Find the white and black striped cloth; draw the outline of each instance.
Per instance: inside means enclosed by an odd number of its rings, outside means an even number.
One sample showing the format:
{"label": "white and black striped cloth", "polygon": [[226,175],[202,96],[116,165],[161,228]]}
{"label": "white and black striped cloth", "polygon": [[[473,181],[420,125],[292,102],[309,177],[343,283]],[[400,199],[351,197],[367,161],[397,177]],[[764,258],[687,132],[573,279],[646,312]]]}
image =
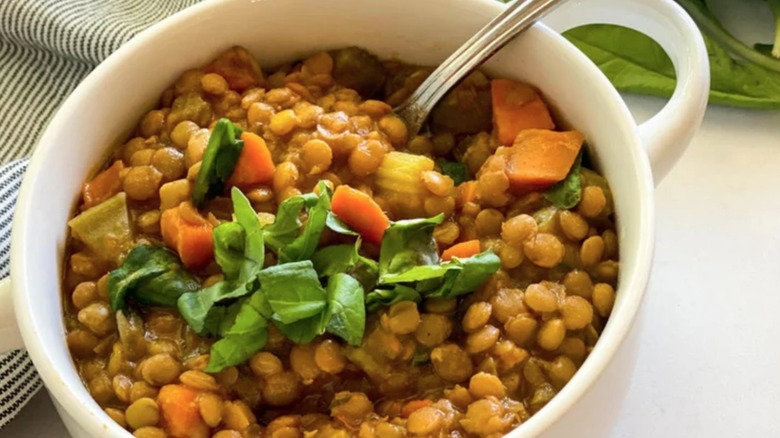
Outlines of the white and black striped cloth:
{"label": "white and black striped cloth", "polygon": [[[8,276],[9,269],[10,228],[17,192],[27,163],[26,159],[49,119],[63,100],[96,65],[134,35],[148,26],[177,11],[198,2],[193,0],[0,0],[0,163],[4,163],[0,170],[0,277]],[[0,356],[0,428],[6,425],[41,387],[41,382],[27,354],[23,351],[16,351]]]}

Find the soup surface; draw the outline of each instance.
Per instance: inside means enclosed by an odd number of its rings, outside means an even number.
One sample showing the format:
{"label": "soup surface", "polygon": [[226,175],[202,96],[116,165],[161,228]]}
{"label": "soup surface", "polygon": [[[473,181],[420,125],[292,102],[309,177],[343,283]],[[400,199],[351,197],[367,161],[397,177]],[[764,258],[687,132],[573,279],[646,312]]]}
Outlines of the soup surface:
{"label": "soup surface", "polygon": [[432,69],[379,60],[362,49],[349,48],[314,54],[302,61],[263,72],[247,51],[235,46],[205,66],[184,72],[161,96],[158,107],[142,115],[131,139],[116,149],[99,174],[86,183],[70,229],[64,283],[67,342],[84,385],[109,416],[137,437],[302,437],[501,436],[524,422],[557,394],[574,375],[596,343],[613,307],[618,270],[618,247],[611,195],[606,180],[590,168],[580,132],[558,130],[539,92],[528,84],[473,73],[436,107],[425,134],[412,137],[391,110],[419,85]]}

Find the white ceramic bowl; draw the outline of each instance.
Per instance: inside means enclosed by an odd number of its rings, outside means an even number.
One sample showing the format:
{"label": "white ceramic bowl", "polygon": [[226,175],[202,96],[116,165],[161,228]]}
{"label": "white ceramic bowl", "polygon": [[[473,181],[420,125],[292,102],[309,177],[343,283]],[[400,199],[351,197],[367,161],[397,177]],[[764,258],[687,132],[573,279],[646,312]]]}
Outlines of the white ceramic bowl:
{"label": "white ceramic bowl", "polygon": [[[45,131],[30,162],[17,203],[12,240],[12,282],[5,281],[0,289],[0,350],[21,345],[9,303],[11,293],[21,338],[71,434],[82,437],[129,437],[128,433],[104,414],[81,383],[66,347],[62,317],[60,283],[67,222],[82,182],[101,163],[110,146],[117,144],[170,83],[186,68],[202,64],[230,45],[241,44],[254,53],[266,67],[317,51],[351,45],[360,45],[383,57],[397,57],[411,63],[437,64],[501,9],[501,4],[487,0],[210,0],[183,11],[141,33],[101,64],[68,98]],[[559,30],[596,21],[627,25],[651,35],[669,51],[680,79],[676,95],[656,117],[638,128],[617,92],[591,62],[550,28],[538,24],[504,49],[485,66],[492,74],[524,80],[538,86],[560,115],[587,136],[595,160],[613,187],[621,249],[621,271],[616,306],[599,342],[576,376],[545,408],[512,433],[512,437],[549,436],[601,436],[607,432],[629,381],[636,350],[637,319],[652,261],[654,215],[652,162],[657,179],[677,160],[700,123],[705,109],[709,77],[706,50],[693,22],[670,0],[571,0],[546,21]]]}

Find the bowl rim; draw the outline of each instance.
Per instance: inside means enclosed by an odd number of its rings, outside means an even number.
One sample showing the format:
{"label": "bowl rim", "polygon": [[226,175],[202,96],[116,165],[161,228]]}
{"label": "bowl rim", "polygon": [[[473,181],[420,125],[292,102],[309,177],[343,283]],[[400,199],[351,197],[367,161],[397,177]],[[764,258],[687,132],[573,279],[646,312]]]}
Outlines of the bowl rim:
{"label": "bowl rim", "polygon": [[[45,344],[38,339],[34,305],[25,291],[29,288],[27,274],[35,272],[35,260],[31,257],[27,242],[35,232],[23,218],[36,212],[32,196],[38,173],[42,173],[49,154],[57,145],[55,134],[66,128],[68,121],[109,76],[138,51],[143,51],[147,45],[171,31],[181,22],[205,15],[229,3],[254,3],[256,0],[207,0],[176,13],[142,31],[109,56],[88,75],[67,98],[50,120],[39,139],[26,171],[19,194],[12,228],[11,269],[15,311],[26,347],[48,390],[57,404],[83,428],[96,436],[130,436],[128,432],[110,419],[95,403],[85,406],[70,386],[60,378],[57,365],[48,358]],[[507,434],[513,438],[536,436],[548,429],[577,403],[602,374],[625,340],[635,320],[644,297],[652,263],[654,240],[654,205],[652,176],[648,159],[643,149],[632,117],[621,97],[607,79],[589,59],[564,38],[540,22],[531,29],[554,41],[561,51],[575,62],[589,64],[589,76],[581,80],[609,94],[610,111],[622,118],[616,122],[633,128],[631,155],[635,169],[641,209],[637,225],[636,267],[630,277],[621,276],[620,292],[628,302],[617,312],[612,314],[598,343],[572,379],[546,406],[528,420]],[[491,0],[470,0],[469,4],[497,12],[504,6]]]}

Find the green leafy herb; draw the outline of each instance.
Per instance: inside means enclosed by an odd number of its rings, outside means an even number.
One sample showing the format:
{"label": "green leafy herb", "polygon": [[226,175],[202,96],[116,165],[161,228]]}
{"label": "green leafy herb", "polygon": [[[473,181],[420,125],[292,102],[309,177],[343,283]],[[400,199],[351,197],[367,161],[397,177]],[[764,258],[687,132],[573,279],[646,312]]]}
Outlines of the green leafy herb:
{"label": "green leafy herb", "polygon": [[320,277],[329,277],[338,273],[347,273],[359,281],[365,290],[370,290],[376,285],[378,278],[378,265],[376,261],[360,255],[358,251],[361,243],[361,239],[357,239],[355,244],[331,245],[318,250],[312,257],[313,264]]}
{"label": "green leafy herb", "polygon": [[243,147],[243,142],[240,138],[242,130],[227,119],[223,118],[218,121],[211,133],[193,189],[192,200],[195,206],[200,207],[205,200],[218,196],[225,190],[225,184],[232,174]]}
{"label": "green leafy herb", "polygon": [[274,314],[274,319],[285,324],[290,324],[319,314],[325,309],[327,302],[327,293],[320,283],[311,261],[304,261],[282,264],[267,268],[260,272],[258,276],[262,289]]}
{"label": "green leafy herb", "polygon": [[432,237],[435,226],[442,223],[445,215],[441,214],[431,218],[404,220],[392,223],[386,231],[382,240],[378,265],[380,278],[392,274],[397,274],[417,266],[438,264],[439,260],[438,250],[435,242]]}
{"label": "green leafy herb", "polygon": [[215,259],[222,269],[226,279],[199,291],[182,294],[178,300],[177,307],[184,318],[197,334],[216,334],[225,310],[214,306],[220,303],[225,303],[253,292],[258,288],[255,282],[257,274],[263,267],[265,253],[262,230],[258,219],[249,201],[240,190],[234,188],[231,193],[236,221],[219,225],[212,231],[215,249]]}
{"label": "green leafy herb", "polygon": [[565,179],[557,183],[543,193],[544,198],[560,209],[570,209],[574,207],[580,202],[582,190],[581,165],[583,152],[581,151],[577,157],[568,174]]}
{"label": "green leafy herb", "polygon": [[360,283],[348,274],[338,273],[329,278],[327,289],[329,309],[329,321],[327,327],[327,331],[347,341],[350,345],[359,346],[364,335],[366,314],[365,313],[364,291]]}
{"label": "green leafy herb", "polygon": [[246,361],[255,353],[264,347],[268,338],[267,328],[268,322],[261,312],[264,298],[261,293],[256,293],[242,301],[229,328],[223,331],[223,338],[212,345],[210,352],[210,360],[205,372],[218,372],[227,367],[237,365]]}
{"label": "green leafy herb", "polygon": [[[380,284],[411,283],[420,282],[415,288],[426,297],[443,297],[456,296],[472,292],[500,269],[500,260],[492,251],[488,250],[474,256],[466,258],[455,258],[451,260],[437,265],[417,266],[399,274],[385,276],[380,279]],[[429,281],[435,279],[442,280],[438,282]]]}
{"label": "green leafy herb", "polygon": [[315,202],[308,209],[308,217],[304,227],[300,235],[283,247],[278,250],[280,264],[295,261],[307,260],[314,254],[320,241],[321,234],[325,228],[330,209],[331,194],[330,189],[321,181],[318,185],[318,195]]}
{"label": "green leafy herb", "polygon": [[326,226],[333,231],[340,234],[346,235],[357,236],[360,234],[354,231],[339,218],[330,211],[327,216],[326,222]]}
{"label": "green leafy herb", "polygon": [[308,344],[315,338],[325,332],[328,322],[326,318],[327,314],[325,311],[311,317],[300,320],[290,324],[285,324],[274,319],[274,325],[290,340],[297,344]]}
{"label": "green leafy herb", "polygon": [[108,282],[109,303],[114,311],[122,310],[126,307],[127,299],[131,297],[146,305],[167,306],[175,305],[177,299],[181,295],[199,288],[199,283],[196,278],[183,269],[178,258],[171,252],[163,248],[140,245],[132,249],[120,267],[110,272]]}
{"label": "green leafy herb", "polygon": [[[780,60],[752,48],[732,36],[714,16],[703,0],[677,0],[688,12],[702,29],[709,54],[711,77],[710,102],[718,104],[749,108],[780,109]],[[613,25],[589,25],[566,31],[564,35],[598,65],[619,91],[668,97],[674,92],[676,81],[673,64],[661,47],[647,36],[631,29]],[[738,59],[731,58],[730,53],[737,55]],[[778,0],[767,0],[774,5]]]}
{"label": "green leafy herb", "polygon": [[452,178],[456,186],[470,179],[468,167],[465,163],[457,162],[452,162],[444,160],[438,160],[437,163],[441,170],[442,174],[446,175]]}
{"label": "green leafy herb", "polygon": [[375,311],[384,306],[390,306],[396,303],[404,301],[410,301],[421,302],[421,295],[417,290],[411,287],[400,284],[396,284],[390,289],[377,289],[367,294],[365,298],[366,306],[369,311]]}

